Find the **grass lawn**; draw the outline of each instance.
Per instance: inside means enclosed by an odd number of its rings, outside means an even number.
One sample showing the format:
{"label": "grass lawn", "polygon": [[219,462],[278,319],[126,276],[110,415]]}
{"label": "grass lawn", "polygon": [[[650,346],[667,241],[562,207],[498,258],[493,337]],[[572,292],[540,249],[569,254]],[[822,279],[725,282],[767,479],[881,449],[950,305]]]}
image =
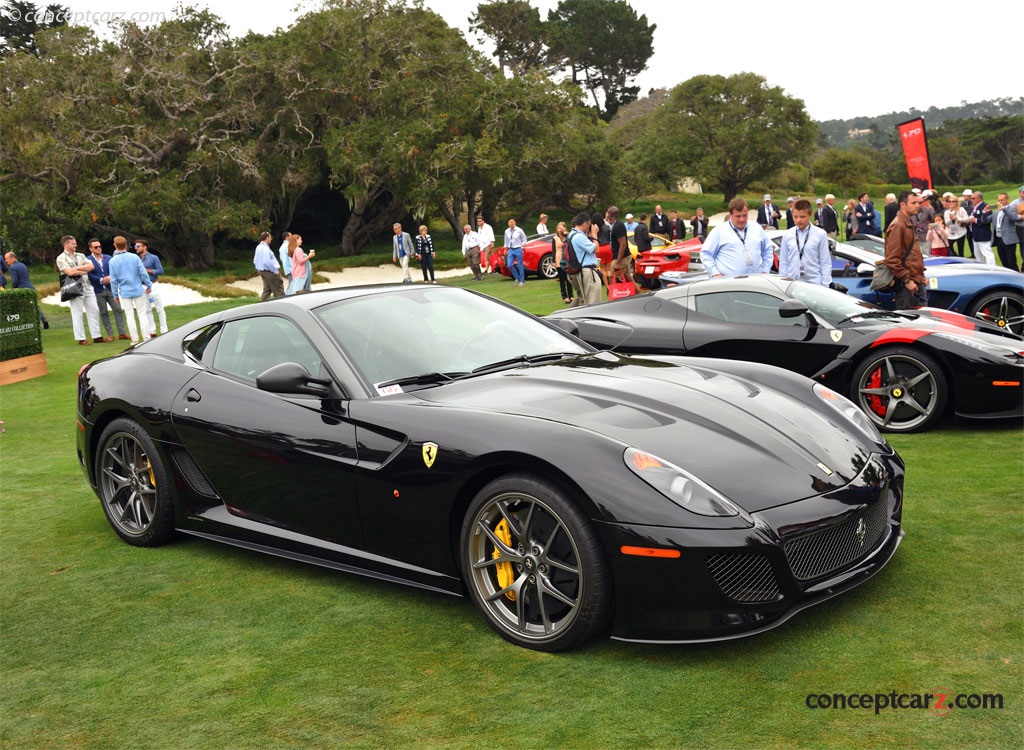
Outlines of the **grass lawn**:
{"label": "grass lawn", "polygon": [[[714,748],[1018,747],[1024,744],[1024,675],[1022,661],[1024,443],[1019,425],[949,421],[932,432],[891,438],[907,463],[904,544],[886,571],[854,591],[803,613],[769,634],[722,644],[658,647],[599,640],[572,654],[549,655],[512,647],[491,631],[469,602],[189,539],[156,549],[134,549],[115,537],[82,474],[75,455],[74,382],[81,364],[123,348],[117,344],[74,346],[67,312],[50,307],[51,329],[43,333],[50,375],[0,389],[0,553],[0,748],[39,748],[500,747],[511,748],[709,747]],[[1002,694],[1003,709],[955,709],[943,717],[926,710],[810,709],[804,704],[809,693],[924,693],[939,690],[955,694]],[[560,304],[556,283],[530,280],[523,288],[489,277],[474,287],[539,314]],[[247,299],[167,309],[172,326]]]}

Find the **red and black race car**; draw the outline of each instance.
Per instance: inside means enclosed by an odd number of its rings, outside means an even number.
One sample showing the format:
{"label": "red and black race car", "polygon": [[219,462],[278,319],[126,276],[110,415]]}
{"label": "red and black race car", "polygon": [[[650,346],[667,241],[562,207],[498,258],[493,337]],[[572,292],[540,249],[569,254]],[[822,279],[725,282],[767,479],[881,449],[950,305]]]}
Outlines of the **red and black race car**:
{"label": "red and black race car", "polygon": [[699,279],[646,295],[554,312],[550,318],[594,346],[629,353],[693,355],[771,364],[809,376],[850,398],[880,428],[894,433],[925,430],[948,411],[964,417],[1019,417],[1024,414],[1024,338],[996,325],[950,311],[932,308],[903,311],[887,311],[857,298],[821,286],[769,276]]}

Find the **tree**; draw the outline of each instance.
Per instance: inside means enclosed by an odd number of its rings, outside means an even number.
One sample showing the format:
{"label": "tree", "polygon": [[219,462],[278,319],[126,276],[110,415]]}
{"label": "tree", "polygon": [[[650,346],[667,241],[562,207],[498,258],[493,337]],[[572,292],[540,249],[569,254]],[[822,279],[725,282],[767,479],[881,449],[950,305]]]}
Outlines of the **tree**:
{"label": "tree", "polygon": [[595,107],[607,122],[621,106],[635,99],[640,89],[627,83],[643,71],[653,53],[653,35],[657,25],[647,23],[646,15],[639,16],[626,0],[561,0],[555,10],[549,11],[546,29],[551,62],[570,69],[572,81],[590,93]]}
{"label": "tree", "polygon": [[499,68],[517,76],[525,75],[530,69],[544,69],[548,58],[544,27],[539,11],[524,0],[496,0],[478,6],[475,14],[469,18],[471,30],[481,33],[493,41]]}
{"label": "tree", "polygon": [[770,176],[790,161],[799,160],[816,138],[816,129],[806,112],[802,101],[788,96],[778,87],[769,87],[761,76],[749,72],[727,77],[703,74],[676,86],[667,102],[648,121],[641,136],[632,150],[633,163],[640,169],[654,170],[669,167],[678,176],[693,176],[709,187],[721,189],[727,202],[753,184]]}
{"label": "tree", "polygon": [[51,4],[43,8],[22,0],[6,0],[0,11],[0,58],[15,52],[24,52],[38,56],[40,51],[36,44],[36,35],[43,29],[65,26],[70,12],[68,8],[55,4]]}
{"label": "tree", "polygon": [[835,148],[830,148],[813,162],[813,170],[816,178],[832,185],[838,185],[845,190],[851,190],[867,182],[869,178],[875,174],[875,165],[872,159],[867,155],[849,150],[842,150]]}

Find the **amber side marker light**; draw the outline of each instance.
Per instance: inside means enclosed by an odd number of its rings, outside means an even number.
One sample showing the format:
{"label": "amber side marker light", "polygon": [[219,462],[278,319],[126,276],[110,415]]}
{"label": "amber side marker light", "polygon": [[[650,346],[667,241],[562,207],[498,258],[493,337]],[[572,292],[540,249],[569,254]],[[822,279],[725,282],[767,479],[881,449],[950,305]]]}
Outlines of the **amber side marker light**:
{"label": "amber side marker light", "polygon": [[1021,385],[1021,381],[993,381],[992,385],[998,387],[1002,386],[1007,387],[1015,387]]}
{"label": "amber side marker light", "polygon": [[681,553],[678,549],[655,548],[631,546],[623,546],[619,549],[623,554],[635,556],[665,558],[677,558],[681,557]]}

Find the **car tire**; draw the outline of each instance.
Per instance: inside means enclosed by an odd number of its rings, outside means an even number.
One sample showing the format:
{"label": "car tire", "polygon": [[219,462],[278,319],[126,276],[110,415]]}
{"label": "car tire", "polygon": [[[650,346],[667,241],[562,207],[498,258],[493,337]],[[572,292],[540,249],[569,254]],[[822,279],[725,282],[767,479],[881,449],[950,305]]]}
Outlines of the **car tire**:
{"label": "car tire", "polygon": [[541,257],[538,263],[537,276],[542,279],[553,279],[557,277],[557,267],[554,261],[554,253],[547,253]]}
{"label": "car tire", "polygon": [[925,430],[934,424],[944,412],[948,396],[947,378],[936,360],[924,351],[908,347],[889,347],[874,351],[859,364],[853,374],[850,397],[880,430],[896,433],[907,433]]}
{"label": "car tire", "polygon": [[98,491],[103,509],[114,531],[128,544],[145,547],[157,546],[171,540],[175,534],[171,482],[165,466],[151,438],[139,424],[129,418],[119,418],[110,423],[101,434],[96,460],[96,474]]}
{"label": "car tire", "polygon": [[1011,290],[998,290],[981,295],[978,300],[972,303],[968,309],[968,316],[984,320],[1019,335],[1024,334],[1024,296],[1019,292]]}
{"label": "car tire", "polygon": [[494,630],[513,644],[540,651],[555,652],[579,646],[607,628],[611,612],[611,588],[610,571],[600,539],[592,523],[566,493],[544,479],[526,474],[511,474],[493,480],[479,491],[469,506],[463,522],[460,537],[462,573],[471,599]]}

